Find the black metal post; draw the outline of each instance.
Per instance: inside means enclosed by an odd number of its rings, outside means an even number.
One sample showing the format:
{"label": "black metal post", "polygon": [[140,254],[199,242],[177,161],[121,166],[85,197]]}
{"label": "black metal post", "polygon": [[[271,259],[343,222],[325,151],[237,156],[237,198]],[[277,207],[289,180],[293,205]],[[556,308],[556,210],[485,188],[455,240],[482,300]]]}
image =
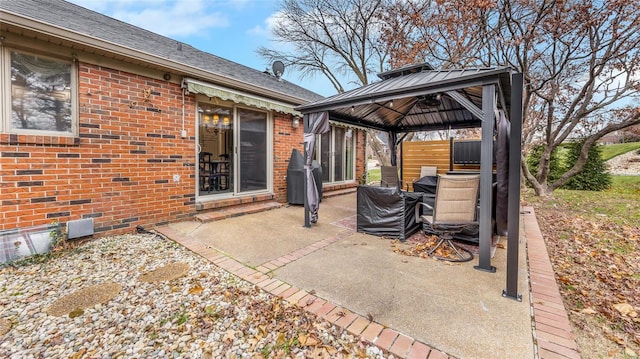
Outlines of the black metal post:
{"label": "black metal post", "polygon": [[504,297],[522,301],[522,297],[518,292],[518,273],[519,251],[519,224],[520,202],[520,181],[522,122],[522,113],[523,77],[522,73],[512,74],[511,101],[510,124],[509,152],[508,223],[506,288],[502,294]]}
{"label": "black metal post", "polygon": [[310,129],[309,119],[309,115],[305,114],[303,118],[303,124],[304,132],[303,136],[304,152],[304,159],[305,163],[304,170],[304,177],[303,175],[304,181],[303,187],[304,195],[304,208],[305,212],[304,223],[304,227],[309,228],[311,227],[310,218],[310,210],[308,200],[307,190],[308,176],[306,167],[307,161],[307,142],[305,138]]}
{"label": "black metal post", "polygon": [[449,171],[453,171],[454,169],[454,139],[453,137],[449,137]]}

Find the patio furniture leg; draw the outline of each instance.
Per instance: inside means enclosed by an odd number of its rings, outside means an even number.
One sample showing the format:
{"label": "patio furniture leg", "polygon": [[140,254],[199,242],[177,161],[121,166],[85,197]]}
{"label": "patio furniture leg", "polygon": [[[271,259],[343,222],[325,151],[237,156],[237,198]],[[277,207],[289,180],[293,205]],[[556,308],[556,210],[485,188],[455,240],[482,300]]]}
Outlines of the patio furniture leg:
{"label": "patio furniture leg", "polygon": [[442,260],[453,262],[466,262],[472,260],[474,256],[470,251],[465,248],[459,247],[454,244],[452,240],[452,236],[441,235],[439,240],[437,244],[428,252],[428,256],[434,256],[436,250],[444,244],[448,244],[450,248],[454,251],[457,256],[456,258],[452,258],[439,256],[435,255],[435,258]]}

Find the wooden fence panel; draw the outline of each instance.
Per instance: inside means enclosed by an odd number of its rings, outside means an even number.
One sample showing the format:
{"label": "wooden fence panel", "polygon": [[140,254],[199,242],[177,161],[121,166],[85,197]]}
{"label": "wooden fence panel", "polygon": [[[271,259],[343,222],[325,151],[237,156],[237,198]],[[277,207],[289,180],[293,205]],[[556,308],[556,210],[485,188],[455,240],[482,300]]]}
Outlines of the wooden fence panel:
{"label": "wooden fence panel", "polygon": [[[420,141],[404,142],[402,145],[402,163],[403,169],[402,176],[402,180],[405,185],[405,189],[413,190],[411,183],[419,178],[421,166],[432,166],[437,167],[437,174],[446,174],[450,169],[450,140],[436,140],[434,141]],[[454,165],[454,171],[479,171],[479,165]]]}

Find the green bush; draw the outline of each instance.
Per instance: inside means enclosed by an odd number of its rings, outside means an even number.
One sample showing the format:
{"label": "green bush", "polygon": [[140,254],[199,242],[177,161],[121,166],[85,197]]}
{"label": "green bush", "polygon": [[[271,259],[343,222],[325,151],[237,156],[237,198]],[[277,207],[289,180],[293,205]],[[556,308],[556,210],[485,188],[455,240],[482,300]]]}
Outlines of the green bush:
{"label": "green bush", "polygon": [[[558,154],[558,147],[550,154],[549,169],[548,182],[551,183],[558,179],[564,173]],[[541,157],[546,145],[537,145],[532,148],[528,155],[527,160],[527,164],[530,171],[534,176],[536,176]]]}
{"label": "green bush", "polygon": [[[567,181],[563,187],[564,189],[600,191],[610,188],[612,181],[611,176],[607,171],[607,167],[605,162],[602,157],[600,145],[594,144],[589,148],[587,160],[581,171]],[[570,143],[566,161],[568,168],[572,167],[576,163],[585,140],[581,139]]]}

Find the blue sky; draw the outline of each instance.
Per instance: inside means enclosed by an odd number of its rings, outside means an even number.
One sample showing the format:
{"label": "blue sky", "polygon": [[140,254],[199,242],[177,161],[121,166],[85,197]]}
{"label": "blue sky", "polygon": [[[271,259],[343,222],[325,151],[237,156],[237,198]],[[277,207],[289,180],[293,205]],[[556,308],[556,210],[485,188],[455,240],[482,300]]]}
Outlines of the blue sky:
{"label": "blue sky", "polygon": [[[183,42],[202,50],[252,68],[260,70],[271,69],[271,65],[255,53],[260,45],[271,48],[283,45],[273,42],[270,30],[279,2],[275,0],[68,0],[74,3],[114,18]],[[301,79],[297,73],[285,70],[283,77],[288,81],[292,82],[325,96],[330,96],[336,93],[328,80],[318,77]]]}

